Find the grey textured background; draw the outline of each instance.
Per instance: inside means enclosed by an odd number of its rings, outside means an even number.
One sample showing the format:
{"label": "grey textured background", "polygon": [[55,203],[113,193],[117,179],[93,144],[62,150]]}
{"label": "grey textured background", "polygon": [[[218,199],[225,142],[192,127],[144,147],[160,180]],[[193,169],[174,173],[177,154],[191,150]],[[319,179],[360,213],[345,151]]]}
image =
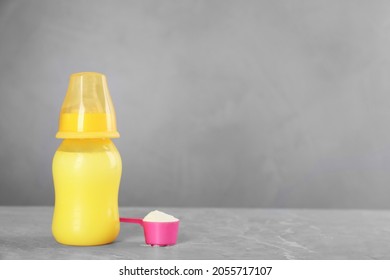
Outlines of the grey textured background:
{"label": "grey textured background", "polygon": [[0,1],[0,205],[53,205],[51,159],[60,141],[55,139],[59,110],[66,91],[69,75],[74,72],[95,71],[106,74],[117,114],[118,127],[122,137],[115,142],[122,156],[123,164],[120,204],[130,206],[302,207],[347,208],[390,208],[390,1],[349,1],[327,0],[303,1],[182,1],[32,1]]}

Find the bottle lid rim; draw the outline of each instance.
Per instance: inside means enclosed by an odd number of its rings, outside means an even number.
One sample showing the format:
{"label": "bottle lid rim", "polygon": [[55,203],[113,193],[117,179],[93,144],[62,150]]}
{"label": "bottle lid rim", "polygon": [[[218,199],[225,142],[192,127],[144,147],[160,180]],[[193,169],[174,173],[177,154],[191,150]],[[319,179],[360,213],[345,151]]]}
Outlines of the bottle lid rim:
{"label": "bottle lid rim", "polygon": [[87,138],[89,139],[94,138],[119,138],[120,136],[119,132],[115,131],[109,132],[74,132],[58,131],[56,135],[56,138],[62,139],[66,139]]}

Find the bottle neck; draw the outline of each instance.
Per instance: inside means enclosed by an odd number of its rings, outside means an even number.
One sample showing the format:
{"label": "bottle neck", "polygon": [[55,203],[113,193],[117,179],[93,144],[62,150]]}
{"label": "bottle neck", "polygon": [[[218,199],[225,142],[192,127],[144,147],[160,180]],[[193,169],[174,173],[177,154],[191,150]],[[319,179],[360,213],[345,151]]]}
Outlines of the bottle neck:
{"label": "bottle neck", "polygon": [[111,140],[110,138],[77,138],[73,139],[64,139],[60,146],[59,145],[58,151],[75,152],[99,152],[112,150],[116,149],[114,144]]}

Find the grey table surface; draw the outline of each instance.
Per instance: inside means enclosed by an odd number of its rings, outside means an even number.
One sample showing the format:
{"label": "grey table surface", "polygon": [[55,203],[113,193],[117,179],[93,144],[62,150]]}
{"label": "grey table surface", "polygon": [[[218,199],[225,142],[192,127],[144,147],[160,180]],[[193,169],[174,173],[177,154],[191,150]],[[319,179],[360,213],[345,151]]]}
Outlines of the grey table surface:
{"label": "grey table surface", "polygon": [[[152,247],[144,244],[142,228],[136,225],[122,224],[120,234],[114,243],[102,246],[84,247],[66,246],[56,243],[51,234],[52,207],[0,207],[0,259],[171,259],[338,259],[390,259],[390,211],[369,210],[331,210],[263,209],[175,208],[163,208],[158,209],[177,217],[181,220],[178,244],[170,247]],[[121,216],[143,217],[153,208],[120,208]]]}

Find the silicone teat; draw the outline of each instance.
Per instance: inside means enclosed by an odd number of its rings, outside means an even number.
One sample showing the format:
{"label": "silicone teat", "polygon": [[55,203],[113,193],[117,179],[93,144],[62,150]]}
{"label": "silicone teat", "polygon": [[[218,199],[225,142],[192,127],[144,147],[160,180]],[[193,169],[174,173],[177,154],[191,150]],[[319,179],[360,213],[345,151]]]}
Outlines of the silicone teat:
{"label": "silicone teat", "polygon": [[61,109],[59,121],[59,129],[56,135],[57,138],[118,138],[119,134],[116,127],[116,117],[115,112],[107,85],[106,77],[102,74],[93,72],[82,72],[73,74],[70,77],[68,89]]}
{"label": "silicone teat", "polygon": [[120,222],[131,223],[135,223],[140,225],[144,228],[144,233],[145,243],[152,246],[166,246],[175,245],[177,241],[178,232],[179,228],[179,220],[171,222],[153,222],[145,221],[141,218],[120,218]]}

